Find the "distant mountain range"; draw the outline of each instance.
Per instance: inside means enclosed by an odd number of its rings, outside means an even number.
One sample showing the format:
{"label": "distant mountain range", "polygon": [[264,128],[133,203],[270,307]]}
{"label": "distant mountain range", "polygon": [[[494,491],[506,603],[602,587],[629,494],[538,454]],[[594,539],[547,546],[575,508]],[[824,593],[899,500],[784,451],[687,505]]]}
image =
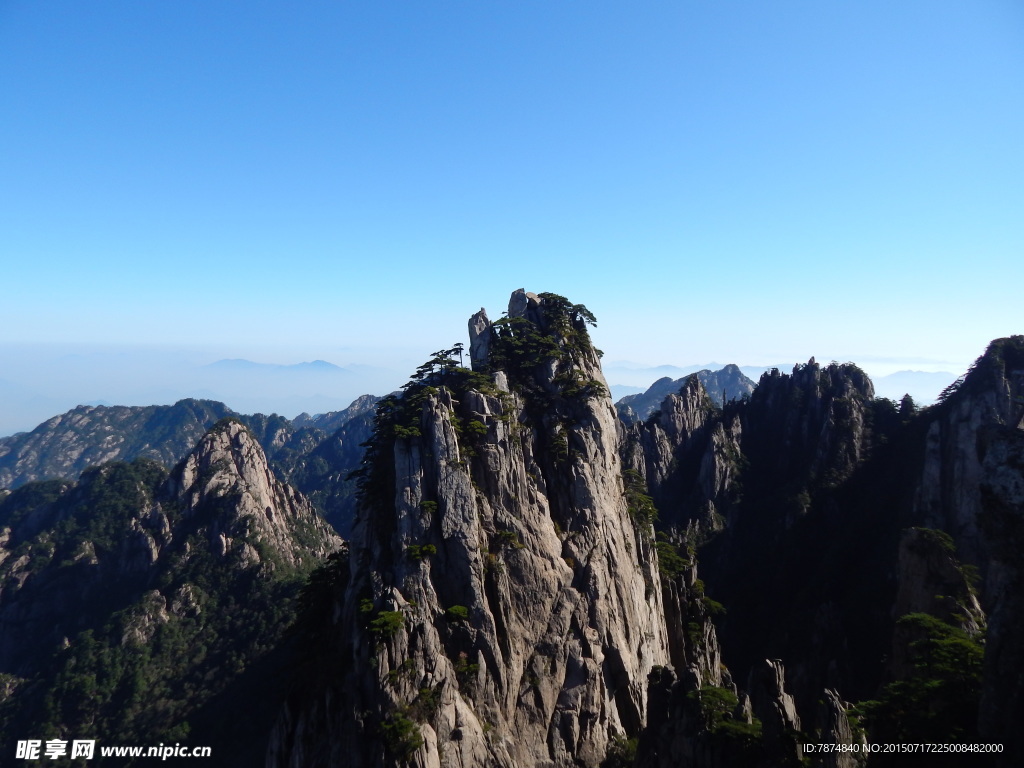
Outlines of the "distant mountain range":
{"label": "distant mountain range", "polygon": [[696,376],[713,402],[720,405],[726,402],[748,396],[755,390],[756,382],[749,378],[735,365],[728,365],[716,371],[704,369],[674,380],[666,376],[653,383],[644,393],[625,395],[615,405],[621,419],[627,423],[645,420],[661,406],[662,402],[668,395],[678,393],[691,375]]}
{"label": "distant mountain range", "polygon": [[[683,366],[670,365],[648,366],[639,366],[624,362],[612,362],[602,368],[607,380],[617,382],[616,386],[623,385],[646,388],[651,382],[667,377],[673,380],[679,379],[702,370],[718,371],[724,368],[725,364],[713,362]],[[759,366],[739,365],[735,366],[747,377],[756,381],[762,373],[777,368],[782,371],[787,371],[792,368],[792,363],[782,363],[772,366]]]}
{"label": "distant mountain range", "polygon": [[202,367],[215,371],[234,372],[301,373],[352,374],[350,370],[323,360],[317,360],[293,364],[260,363],[244,359],[222,359]]}
{"label": "distant mountain range", "polygon": [[326,354],[311,354],[302,362],[243,353],[212,355],[205,349],[137,349],[91,350],[81,354],[65,354],[44,348],[32,354],[0,344],[0,437],[28,431],[49,418],[83,404],[141,406],[173,403],[187,398],[220,401],[237,413],[276,413],[291,417],[303,412],[311,414],[343,411],[358,396],[370,392],[384,394],[402,385],[405,373],[419,363],[419,359],[387,361],[385,366],[333,359]]}
{"label": "distant mountain range", "polygon": [[213,424],[225,417],[238,415],[222,403],[204,400],[186,399],[169,406],[148,406],[142,407],[82,405],[45,421],[30,432],[0,438],[0,487],[16,488],[28,482],[53,478],[75,479],[88,467],[115,460],[128,461],[138,458],[152,459],[168,467],[172,466],[191,449]]}
{"label": "distant mountain range", "polygon": [[[903,370],[888,375],[872,377],[876,395],[898,401],[906,394],[910,394],[919,405],[928,405],[934,403],[942,391],[956,380],[957,375],[946,371],[934,372]],[[605,375],[611,383],[610,387],[613,397],[619,399],[628,395],[646,392],[647,386],[644,382],[659,382],[666,378],[672,381],[681,380],[686,376],[699,371],[717,371],[724,367],[716,362],[700,366],[681,366],[666,365],[650,367],[633,367],[612,364],[605,369]],[[745,377],[755,382],[766,372],[776,369],[784,373],[791,372],[793,363],[783,363],[773,366],[735,366]]]}
{"label": "distant mountain range", "polygon": [[935,402],[941,392],[957,379],[957,375],[949,372],[929,372],[906,370],[873,379],[876,396],[899,401],[905,394],[910,394],[915,401],[919,404],[927,405]]}
{"label": "distant mountain range", "polygon": [[[45,480],[75,480],[85,469],[114,461],[152,460],[169,469],[175,466],[215,424],[230,417],[246,425],[260,444],[276,474],[308,495],[327,520],[346,534],[351,521],[354,485],[347,475],[360,465],[363,443],[370,434],[377,396],[363,395],[345,409],[317,415],[301,414],[294,422],[275,414],[239,414],[218,401],[187,399],[165,406],[80,406],[44,422],[31,431],[0,439],[0,488],[16,489],[30,482]],[[324,454],[331,458],[332,471],[324,471]]]}

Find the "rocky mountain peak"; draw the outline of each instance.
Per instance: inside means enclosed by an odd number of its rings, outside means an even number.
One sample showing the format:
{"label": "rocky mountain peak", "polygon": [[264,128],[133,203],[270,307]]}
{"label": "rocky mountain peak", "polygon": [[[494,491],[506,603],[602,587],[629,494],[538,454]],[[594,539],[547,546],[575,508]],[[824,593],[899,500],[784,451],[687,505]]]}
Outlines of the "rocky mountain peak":
{"label": "rocky mountain peak", "polygon": [[539,311],[541,304],[541,299],[537,294],[525,291],[525,289],[520,288],[513,292],[510,297],[507,313],[509,317],[525,317],[536,324],[542,321]]}
{"label": "rocky mountain peak", "polygon": [[534,294],[519,288],[510,298],[507,315],[491,325],[492,340],[489,346],[488,364],[491,370],[502,370],[523,385],[533,385],[553,392],[565,383],[566,377],[598,381],[607,389],[601,369],[598,352],[591,343],[587,326],[597,325],[593,314],[582,304],[572,304],[567,298],[551,293]]}
{"label": "rocky mountain peak", "polygon": [[[0,671],[6,684],[0,691],[0,724],[6,732],[82,732],[92,727],[114,741],[141,743],[156,738],[183,738],[189,730],[222,754],[222,765],[253,765],[265,748],[262,743],[283,697],[280,678],[265,671],[294,616],[300,579],[341,542],[302,496],[275,478],[255,437],[238,421],[223,420],[214,425],[171,473],[150,459],[110,463],[84,471],[77,483],[58,481],[25,484],[0,499]],[[247,714],[224,729],[222,712],[244,708]],[[87,694],[79,685],[90,680]]]}
{"label": "rocky mountain peak", "polygon": [[665,376],[653,383],[646,392],[623,397],[616,404],[616,408],[623,423],[630,424],[640,421],[645,421],[662,406],[665,397],[670,394],[677,394],[686,387],[689,379],[693,377],[699,380],[711,401],[717,406],[722,407],[729,402],[750,396],[756,384],[744,375],[736,365],[729,364],[717,371],[705,369],[676,380]]}
{"label": "rocky mountain peak", "polygon": [[346,676],[318,699],[297,702],[284,715],[271,749],[271,765],[326,765],[344,754],[353,764],[370,765],[381,759],[418,766],[599,766],[616,740],[637,736],[646,722],[647,674],[670,661],[651,522],[630,516],[616,444],[616,419],[585,324],[594,320],[586,308],[551,294],[513,293],[507,318],[487,326],[485,313],[473,316],[471,346],[489,331],[486,361],[474,354],[474,372],[437,359],[423,368],[401,398],[382,405],[364,473],[362,509],[353,531],[347,589],[338,603],[340,641],[335,651],[345,657]]}
{"label": "rocky mountain peak", "polygon": [[234,548],[239,549],[244,562],[261,562],[259,550],[270,551],[290,566],[299,566],[312,555],[317,558],[325,557],[337,544],[337,538],[305,499],[290,486],[279,481],[272,471],[262,448],[245,425],[235,419],[223,419],[208,431],[193,450],[177,467],[167,482],[173,494],[185,501],[187,516],[200,509],[222,509],[226,514],[216,516],[209,533],[212,548],[219,555],[225,555]]}
{"label": "rocky mountain peak", "polygon": [[714,409],[703,384],[697,376],[693,375],[686,378],[678,393],[667,395],[662,403],[657,422],[665,431],[669,439],[678,444],[683,444],[698,430],[706,424]]}
{"label": "rocky mountain peak", "polygon": [[868,376],[857,365],[832,363],[823,367],[812,358],[806,365],[795,365],[791,375],[781,374],[776,368],[763,374],[750,400],[750,407],[744,415],[743,425],[752,452],[763,454],[776,476],[787,476],[799,481],[824,481],[833,484],[848,476],[865,456],[869,447],[868,410],[874,395],[874,388]]}
{"label": "rocky mountain peak", "polygon": [[479,312],[470,317],[468,324],[469,330],[470,352],[471,363],[474,370],[480,370],[485,366],[488,360],[491,324],[485,309],[481,308]]}

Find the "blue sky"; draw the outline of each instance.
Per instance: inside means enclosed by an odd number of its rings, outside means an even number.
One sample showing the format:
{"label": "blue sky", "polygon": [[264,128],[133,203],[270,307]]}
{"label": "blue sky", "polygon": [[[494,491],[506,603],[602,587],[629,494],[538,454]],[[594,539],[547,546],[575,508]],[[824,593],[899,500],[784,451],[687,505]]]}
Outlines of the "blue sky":
{"label": "blue sky", "polygon": [[651,364],[851,359],[870,367],[960,370],[994,337],[1023,331],[1019,295],[1024,265],[1024,8],[1016,1],[611,2],[527,1],[252,2],[0,0],[0,349],[64,345],[205,348],[212,359],[246,353],[267,363],[321,358],[345,366],[388,350],[410,361],[463,338],[466,317],[482,305],[497,317],[514,288],[562,293],[594,310],[606,359]]}

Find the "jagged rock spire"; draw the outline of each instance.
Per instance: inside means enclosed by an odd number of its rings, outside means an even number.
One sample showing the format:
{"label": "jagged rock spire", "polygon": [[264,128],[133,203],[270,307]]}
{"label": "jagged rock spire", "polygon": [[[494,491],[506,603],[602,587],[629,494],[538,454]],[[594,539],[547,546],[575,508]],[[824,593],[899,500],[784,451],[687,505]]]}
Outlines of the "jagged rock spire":
{"label": "jagged rock spire", "polygon": [[468,324],[470,344],[469,348],[471,365],[474,370],[482,370],[487,363],[491,333],[491,325],[485,309],[481,308],[479,312],[470,317]]}
{"label": "jagged rock spire", "polygon": [[[553,309],[581,310],[560,297],[546,298],[520,290],[513,294],[508,315],[531,322],[530,335],[550,334],[539,364],[533,359],[513,376],[493,369],[487,379],[453,376],[412,385],[378,425],[361,515],[352,533],[350,583],[339,603],[342,639],[336,649],[347,672],[317,701],[296,702],[285,712],[272,746],[271,765],[327,766],[334,758],[358,765],[456,766],[463,768],[538,766],[600,766],[616,738],[636,737],[646,723],[647,674],[670,659],[651,523],[631,519],[624,495],[614,412],[594,353],[570,316],[548,327]],[[471,360],[484,361],[485,312],[471,319]],[[305,725],[312,717],[323,724],[317,730]]]}

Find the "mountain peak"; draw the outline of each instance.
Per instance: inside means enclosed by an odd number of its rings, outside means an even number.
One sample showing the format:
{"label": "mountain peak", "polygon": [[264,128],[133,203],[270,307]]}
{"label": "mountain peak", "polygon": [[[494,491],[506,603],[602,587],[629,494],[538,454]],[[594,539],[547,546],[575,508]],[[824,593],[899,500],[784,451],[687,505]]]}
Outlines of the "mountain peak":
{"label": "mountain peak", "polygon": [[260,544],[269,544],[288,565],[299,566],[309,554],[305,534],[311,526],[324,544],[312,553],[317,557],[325,557],[338,541],[307,500],[288,485],[277,480],[259,443],[244,424],[234,418],[224,418],[212,427],[176,469],[169,482],[192,514],[202,509],[213,510],[216,519],[210,529],[210,542],[216,554],[224,556],[235,547],[245,562],[261,562]]}
{"label": "mountain peak", "polygon": [[[340,615],[345,677],[332,682],[327,719],[343,725],[315,747],[322,754],[346,754],[351,764],[369,765],[386,752],[395,764],[483,766],[576,765],[597,768],[619,736],[637,737],[647,718],[646,681],[653,668],[670,662],[650,519],[631,511],[623,484],[615,416],[586,327],[594,318],[588,310],[554,294],[533,294],[520,290],[513,293],[507,317],[487,325],[485,313],[474,314],[472,343],[489,336],[486,363],[472,372],[458,365],[454,350],[444,351],[422,366],[402,397],[383,400],[364,466],[360,515],[352,531],[347,590],[334,615]],[[271,741],[275,765],[302,763],[312,732],[289,733],[286,724]],[[280,721],[305,723],[309,698]],[[497,739],[487,735],[491,730],[516,737]]]}

